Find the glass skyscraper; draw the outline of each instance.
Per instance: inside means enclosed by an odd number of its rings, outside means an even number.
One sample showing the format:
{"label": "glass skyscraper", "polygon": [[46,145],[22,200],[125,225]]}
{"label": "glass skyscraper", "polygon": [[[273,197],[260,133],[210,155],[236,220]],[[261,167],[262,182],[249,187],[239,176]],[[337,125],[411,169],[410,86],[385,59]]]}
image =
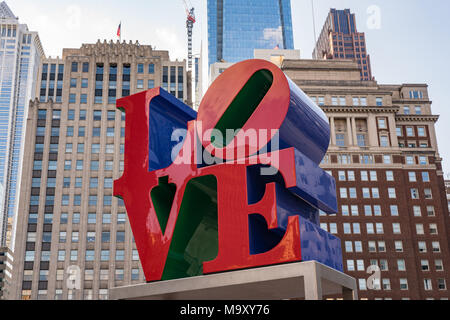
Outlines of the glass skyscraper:
{"label": "glass skyscraper", "polygon": [[273,49],[277,47],[280,49],[293,49],[293,38],[290,0],[208,0],[208,38],[209,66],[213,63],[222,61],[231,62],[238,62],[244,60],[254,58],[254,49]]}
{"label": "glass skyscraper", "polygon": [[8,217],[12,217],[17,213],[23,151],[23,142],[25,134],[25,128],[28,111],[28,103],[35,94],[35,80],[40,62],[44,54],[37,32],[30,32],[25,24],[19,24],[18,18],[14,15],[5,2],[0,2],[0,9],[0,188],[1,192],[0,207],[0,246],[8,245],[9,240],[6,235]]}

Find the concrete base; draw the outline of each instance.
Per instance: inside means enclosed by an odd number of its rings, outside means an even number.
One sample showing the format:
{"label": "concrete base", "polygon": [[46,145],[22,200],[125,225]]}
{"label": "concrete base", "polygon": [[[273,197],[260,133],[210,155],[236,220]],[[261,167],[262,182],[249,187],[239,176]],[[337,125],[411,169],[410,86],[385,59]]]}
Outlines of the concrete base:
{"label": "concrete base", "polygon": [[173,280],[155,282],[115,288],[109,290],[109,298],[113,300],[269,300],[303,298],[307,300],[322,300],[322,296],[343,294],[345,300],[357,300],[357,293],[356,280],[352,277],[314,261],[303,262],[241,270]]}

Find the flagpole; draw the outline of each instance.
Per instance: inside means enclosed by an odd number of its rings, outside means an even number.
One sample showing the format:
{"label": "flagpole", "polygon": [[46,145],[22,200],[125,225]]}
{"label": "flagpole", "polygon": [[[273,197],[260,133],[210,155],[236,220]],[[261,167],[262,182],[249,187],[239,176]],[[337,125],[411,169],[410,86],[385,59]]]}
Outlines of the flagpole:
{"label": "flagpole", "polygon": [[121,38],[122,33],[121,20],[119,25],[120,25],[119,41],[119,43],[122,43]]}

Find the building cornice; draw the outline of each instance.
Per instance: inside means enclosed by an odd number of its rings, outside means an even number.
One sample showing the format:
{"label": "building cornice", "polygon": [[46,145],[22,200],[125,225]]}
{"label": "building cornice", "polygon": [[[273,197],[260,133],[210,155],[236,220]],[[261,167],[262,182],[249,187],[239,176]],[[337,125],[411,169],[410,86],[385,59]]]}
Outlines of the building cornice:
{"label": "building cornice", "polygon": [[357,107],[353,106],[320,106],[324,112],[348,113],[350,112],[353,113],[396,113],[399,111],[399,107],[376,107],[366,106],[362,107],[362,106]]}
{"label": "building cornice", "polygon": [[415,122],[415,121],[428,122],[437,122],[440,116],[438,115],[396,115],[396,121]]}

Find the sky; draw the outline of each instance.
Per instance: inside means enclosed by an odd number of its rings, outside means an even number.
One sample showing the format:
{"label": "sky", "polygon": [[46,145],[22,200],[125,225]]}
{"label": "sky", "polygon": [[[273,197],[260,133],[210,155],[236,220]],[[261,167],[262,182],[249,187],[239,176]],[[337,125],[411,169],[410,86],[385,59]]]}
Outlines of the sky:
{"label": "sky", "polygon": [[[367,49],[371,57],[373,75],[380,84],[428,83],[433,113],[441,116],[436,127],[440,155],[443,159],[444,172],[450,175],[450,132],[450,108],[445,104],[450,102],[450,88],[448,80],[450,73],[450,20],[447,15],[450,10],[450,1],[444,0],[424,1],[420,0],[314,0],[314,11],[316,34],[320,33],[330,8],[343,9],[348,8],[356,14],[358,31],[366,33]],[[117,25],[122,22],[122,39],[153,46],[161,50],[169,50],[171,59],[184,59],[187,55],[186,15],[182,0],[42,0],[37,1],[25,0],[10,0],[6,2],[22,23],[26,23],[30,30],[38,31],[47,56],[55,57],[62,54],[62,48],[79,48],[82,43],[94,43],[99,39],[116,40]],[[311,0],[291,0],[295,49],[300,49],[302,58],[311,59],[315,42],[313,25]],[[206,0],[187,0],[195,7],[197,20],[194,30],[194,53],[199,52],[202,43],[203,56],[207,58],[207,29]]]}

